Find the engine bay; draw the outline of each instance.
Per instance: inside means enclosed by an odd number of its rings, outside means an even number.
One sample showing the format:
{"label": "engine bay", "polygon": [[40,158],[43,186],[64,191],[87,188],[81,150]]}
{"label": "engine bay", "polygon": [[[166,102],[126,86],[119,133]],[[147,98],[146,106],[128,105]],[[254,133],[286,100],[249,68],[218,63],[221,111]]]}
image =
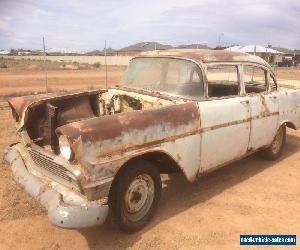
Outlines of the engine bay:
{"label": "engine bay", "polygon": [[67,96],[52,100],[45,101],[31,107],[27,112],[27,116],[25,124],[25,128],[31,140],[36,144],[51,150],[56,153],[58,149],[58,139],[55,133],[56,128],[76,121],[109,115],[113,115],[119,113],[150,109],[173,103],[169,100],[142,94],[138,94],[134,92],[129,92],[116,89],[108,89],[110,90],[89,93],[81,96]]}

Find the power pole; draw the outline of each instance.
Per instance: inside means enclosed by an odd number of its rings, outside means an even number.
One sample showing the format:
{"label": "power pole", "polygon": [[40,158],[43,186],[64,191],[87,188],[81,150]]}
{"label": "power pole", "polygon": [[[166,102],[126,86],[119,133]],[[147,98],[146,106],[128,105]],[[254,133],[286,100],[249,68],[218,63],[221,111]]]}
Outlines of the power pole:
{"label": "power pole", "polygon": [[[252,76],[251,80],[253,83],[254,79],[254,73],[255,69],[253,66],[252,71]],[[257,48],[255,43],[254,48],[254,55],[256,55]]]}
{"label": "power pole", "polygon": [[45,39],[43,35],[43,45],[44,63],[43,63],[45,75],[45,90],[47,94],[48,92],[48,88],[47,75],[47,71],[46,56],[46,51],[45,53],[46,48],[45,43]]}
{"label": "power pole", "polygon": [[224,33],[221,33],[218,38],[218,46],[220,49],[221,45],[221,39],[223,35],[224,37]]}
{"label": "power pole", "polygon": [[106,44],[106,39],[105,41],[105,46],[104,50],[105,58],[105,75],[106,73],[105,77],[105,81],[106,89],[108,89],[107,76],[107,61],[106,56],[107,58]]}

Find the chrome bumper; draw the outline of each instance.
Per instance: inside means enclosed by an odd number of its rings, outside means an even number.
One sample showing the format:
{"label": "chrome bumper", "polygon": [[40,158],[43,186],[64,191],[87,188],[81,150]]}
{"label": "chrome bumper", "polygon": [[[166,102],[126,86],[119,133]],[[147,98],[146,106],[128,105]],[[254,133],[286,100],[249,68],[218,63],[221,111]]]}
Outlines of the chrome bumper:
{"label": "chrome bumper", "polygon": [[102,205],[96,202],[92,202],[88,201],[79,195],[69,189],[62,187],[57,183],[48,181],[38,177],[30,173],[25,165],[20,152],[22,149],[19,144],[6,148],[4,156],[5,161],[9,163],[16,181],[18,185],[22,187],[26,192],[41,203],[48,211],[48,217],[50,222],[60,227],[67,228],[79,228],[96,226],[104,223],[108,214],[108,205]]}

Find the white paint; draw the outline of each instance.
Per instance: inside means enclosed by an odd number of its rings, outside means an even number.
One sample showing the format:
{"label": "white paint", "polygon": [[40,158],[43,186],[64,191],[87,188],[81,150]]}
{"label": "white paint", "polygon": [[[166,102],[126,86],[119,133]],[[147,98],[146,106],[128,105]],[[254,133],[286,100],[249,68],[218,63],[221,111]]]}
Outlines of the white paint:
{"label": "white paint", "polygon": [[[203,130],[201,146],[201,163],[200,172],[206,171],[219,165],[244,155],[247,151],[250,131],[250,121],[246,120],[250,118],[249,104],[247,102],[249,97],[236,97],[234,98],[228,98],[210,101],[199,102],[201,125],[201,129]],[[209,128],[219,125],[223,127],[216,127],[211,130]],[[235,122],[239,124],[231,124]]]}
{"label": "white paint", "polygon": [[176,141],[163,143],[160,148],[164,151],[168,153],[173,159],[177,161],[185,174],[188,180],[192,181],[196,179],[198,171],[200,164],[200,156],[201,152],[200,147],[201,137],[201,133],[193,135],[178,139]]}
{"label": "white paint", "polygon": [[273,93],[267,94],[254,94],[249,96],[249,100],[251,111],[251,130],[249,144],[248,149],[255,150],[263,146],[267,146],[271,144],[277,131],[278,127],[278,114],[271,114],[278,112],[278,102],[277,95]]}
{"label": "white paint", "polygon": [[277,94],[279,105],[279,124],[281,124],[284,122],[289,121],[293,123],[296,127],[297,129],[300,128],[300,92],[299,90],[287,89],[282,88],[281,91],[277,92]]}

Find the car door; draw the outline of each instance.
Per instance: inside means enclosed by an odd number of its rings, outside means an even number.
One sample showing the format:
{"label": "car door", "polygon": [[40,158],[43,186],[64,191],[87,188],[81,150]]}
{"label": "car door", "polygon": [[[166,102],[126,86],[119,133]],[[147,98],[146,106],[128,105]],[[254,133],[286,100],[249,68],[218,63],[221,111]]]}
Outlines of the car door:
{"label": "car door", "polygon": [[258,149],[262,147],[270,145],[273,140],[275,135],[278,128],[278,122],[279,108],[278,101],[276,93],[276,85],[274,79],[270,77],[270,72],[265,68],[260,66],[254,65],[244,65],[243,69],[244,73],[244,78],[245,92],[249,97],[249,101],[251,113],[251,130],[249,143],[248,148],[249,151],[253,151]]}
{"label": "car door", "polygon": [[201,144],[200,169],[199,173],[205,172],[239,158],[247,153],[250,133],[250,116],[249,97],[241,94],[240,66],[234,65],[221,65],[216,64],[207,67],[208,100],[204,101],[198,102],[201,124]]}

